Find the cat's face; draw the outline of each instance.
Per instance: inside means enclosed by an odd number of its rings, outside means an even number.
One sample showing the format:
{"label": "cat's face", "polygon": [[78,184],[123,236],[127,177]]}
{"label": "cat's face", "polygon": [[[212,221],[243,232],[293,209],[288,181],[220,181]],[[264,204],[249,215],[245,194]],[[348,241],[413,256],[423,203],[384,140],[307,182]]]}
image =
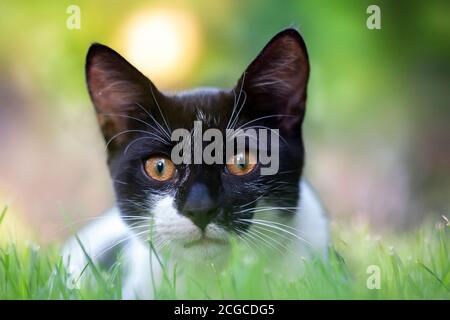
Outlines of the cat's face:
{"label": "cat's face", "polygon": [[[305,45],[297,31],[290,29],[280,33],[273,38],[246,70],[233,89],[199,89],[171,95],[161,93],[155,85],[117,53],[107,47],[96,44],[90,47],[87,58],[86,70],[89,92],[96,108],[99,124],[108,146],[108,163],[113,180],[117,202],[124,219],[139,236],[147,237],[150,228],[155,247],[167,247],[188,257],[213,257],[226,250],[230,237],[236,235],[238,239],[243,237],[250,226],[255,212],[263,209],[254,209],[262,203],[271,207],[295,207],[298,200],[298,185],[303,165],[303,148],[301,129],[305,108],[306,90],[309,68]],[[194,136],[195,123],[200,124],[204,133],[208,129],[217,129],[227,138],[226,129],[263,129],[272,134],[271,128],[279,130],[279,145],[276,150],[268,139],[267,150],[275,152],[279,162],[275,173],[268,175],[261,174],[261,170],[266,164],[259,163],[258,150],[235,151],[229,154],[224,150],[221,163],[208,164],[204,162],[175,164],[170,154],[177,142],[170,139],[175,129],[185,129]],[[231,163],[229,156],[233,159],[242,158],[255,160],[242,163]],[[199,149],[203,150],[209,144],[205,141]],[[278,214],[289,215],[293,212],[282,211]],[[193,154],[199,151],[191,145]]]}

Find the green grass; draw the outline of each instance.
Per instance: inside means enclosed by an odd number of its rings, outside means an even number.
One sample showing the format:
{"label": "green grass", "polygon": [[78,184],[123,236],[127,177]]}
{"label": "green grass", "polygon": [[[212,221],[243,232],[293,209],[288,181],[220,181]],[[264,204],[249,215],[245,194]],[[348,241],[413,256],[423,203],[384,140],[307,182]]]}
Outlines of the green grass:
{"label": "green grass", "polygon": [[[180,292],[176,285],[178,272],[168,272],[161,286],[156,289],[156,298],[161,299],[176,299],[180,298],[195,299],[389,299],[450,299],[449,226],[443,222],[436,224],[427,224],[413,232],[407,232],[394,236],[378,236],[371,234],[367,228],[339,225],[333,225],[333,246],[330,250],[328,263],[315,259],[305,262],[304,270],[294,277],[286,277],[282,271],[266,269],[266,258],[256,259],[248,259],[247,249],[237,246],[233,247],[234,254],[229,266],[220,272],[211,267],[210,278],[205,281],[196,277],[191,277],[186,286],[186,291]],[[94,280],[85,283],[78,289],[67,289],[68,276],[61,263],[56,245],[44,249],[32,244],[5,242],[0,248],[0,299],[121,299],[121,267],[120,262],[107,272],[90,265]],[[380,289],[371,289],[367,288],[368,268],[371,264],[380,270]],[[8,218],[4,210],[0,215],[0,221]]]}

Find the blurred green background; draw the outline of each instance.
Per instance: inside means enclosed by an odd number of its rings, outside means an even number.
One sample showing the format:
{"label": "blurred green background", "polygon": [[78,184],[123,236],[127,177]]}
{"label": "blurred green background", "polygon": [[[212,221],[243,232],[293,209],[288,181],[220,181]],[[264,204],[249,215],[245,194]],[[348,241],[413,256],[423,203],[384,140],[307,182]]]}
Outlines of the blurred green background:
{"label": "blurred green background", "polygon": [[[64,215],[70,215],[81,226],[84,218],[97,215],[112,204],[112,192],[105,162],[104,147],[84,83],[84,57],[91,42],[108,44],[129,59],[162,89],[173,90],[202,86],[231,87],[251,60],[275,33],[289,26],[298,27],[308,46],[311,65],[307,114],[304,127],[307,152],[306,173],[320,193],[331,216],[336,219],[349,219],[367,222],[377,230],[405,230],[420,223],[429,215],[449,215],[450,199],[450,110],[449,106],[450,62],[450,3],[446,1],[413,2],[405,1],[109,1],[1,1],[0,9],[0,206],[5,203],[18,226],[11,232],[17,236],[32,235],[44,242],[63,238],[69,231],[64,225]],[[366,8],[373,3],[381,8],[381,30],[368,30]],[[80,28],[70,29],[73,16],[70,5],[80,8]]]}

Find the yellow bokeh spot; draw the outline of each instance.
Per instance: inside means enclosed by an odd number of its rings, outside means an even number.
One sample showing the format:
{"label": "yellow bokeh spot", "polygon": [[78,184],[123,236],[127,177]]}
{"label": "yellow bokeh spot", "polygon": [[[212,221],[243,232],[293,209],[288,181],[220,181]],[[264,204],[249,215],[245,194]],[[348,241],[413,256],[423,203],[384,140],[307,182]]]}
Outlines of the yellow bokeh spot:
{"label": "yellow bokeh spot", "polygon": [[175,9],[163,8],[149,9],[151,10],[142,11],[132,16],[125,24],[123,30],[120,35],[120,43],[126,58],[136,67],[153,81],[157,86],[165,88],[176,86],[183,81],[194,65],[198,57],[200,49],[200,32],[194,16],[185,11]]}

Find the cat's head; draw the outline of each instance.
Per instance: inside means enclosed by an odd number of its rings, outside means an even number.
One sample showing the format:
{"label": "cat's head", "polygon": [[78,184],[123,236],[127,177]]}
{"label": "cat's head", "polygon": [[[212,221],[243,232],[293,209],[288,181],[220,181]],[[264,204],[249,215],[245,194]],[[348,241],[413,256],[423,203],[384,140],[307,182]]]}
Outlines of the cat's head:
{"label": "cat's head", "polygon": [[[174,94],[164,94],[147,78],[117,53],[108,47],[98,44],[92,45],[87,55],[86,74],[89,92],[96,109],[100,127],[107,144],[108,164],[113,180],[117,203],[124,219],[137,235],[147,235],[150,224],[155,247],[166,246],[187,256],[197,252],[203,257],[212,257],[227,249],[230,237],[244,238],[255,212],[265,208],[255,209],[263,203],[267,207],[293,207],[297,205],[299,182],[302,172],[304,155],[301,128],[305,111],[306,89],[309,72],[308,57],[303,39],[296,30],[288,29],[274,36],[244,72],[232,89],[200,89]],[[225,151],[217,157],[224,159],[222,163],[174,163],[172,151],[178,142],[170,140],[175,129],[182,129],[193,137],[198,131],[195,124],[200,125],[203,133],[210,128],[218,129],[225,139],[232,139],[225,129],[265,129],[272,138],[275,133],[279,139],[276,150],[271,139],[267,139],[266,151],[277,157],[277,170],[270,175],[260,173],[267,164],[260,161],[257,148],[251,150],[247,139],[246,150]],[[193,152],[191,162],[197,153],[204,151],[209,142],[204,140],[200,147],[191,145]],[[278,214],[291,215],[292,211],[282,211]],[[255,139],[261,139],[259,132]]]}

